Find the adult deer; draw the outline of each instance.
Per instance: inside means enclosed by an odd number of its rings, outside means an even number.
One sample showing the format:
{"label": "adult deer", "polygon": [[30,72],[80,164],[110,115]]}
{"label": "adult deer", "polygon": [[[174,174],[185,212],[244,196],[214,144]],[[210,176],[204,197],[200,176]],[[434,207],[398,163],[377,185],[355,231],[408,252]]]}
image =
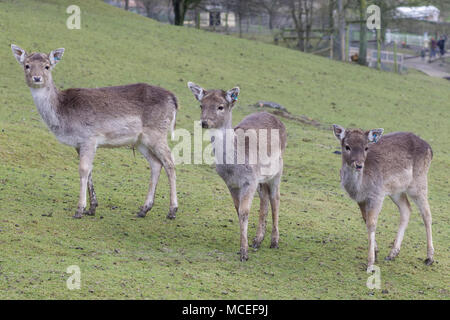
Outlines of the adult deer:
{"label": "adult deer", "polygon": [[358,203],[367,228],[369,247],[367,271],[372,271],[378,250],[375,238],[375,234],[378,218],[385,196],[388,195],[397,206],[400,212],[400,224],[394,244],[386,260],[393,260],[399,253],[404,234],[409,221],[411,210],[407,195],[417,204],[425,225],[427,240],[427,256],[425,263],[430,266],[433,262],[434,249],[432,241],[431,214],[427,196],[428,185],[427,176],[433,153],[429,144],[412,133],[402,132],[395,132],[382,136],[384,129],[377,129],[366,131],[345,129],[338,125],[333,125],[335,137],[341,142],[342,152],[341,185],[346,190],[350,197]]}
{"label": "adult deer", "polygon": [[[285,126],[278,118],[267,112],[255,113],[245,117],[233,130],[232,125],[232,111],[240,91],[238,86],[226,92],[222,90],[206,90],[189,81],[188,86],[196,98],[201,104],[201,122],[203,128],[215,129],[212,138],[217,172],[225,182],[232,196],[239,220],[240,226],[240,261],[248,260],[248,241],[247,237],[248,217],[254,195],[257,189],[260,197],[260,210],[259,223],[256,236],[253,242],[253,248],[259,248],[264,238],[269,201],[271,205],[273,222],[272,231],[271,248],[278,248],[279,235],[278,222],[280,199],[280,194],[279,190],[283,167],[283,154],[285,150],[287,137]],[[270,159],[264,159],[264,155],[268,155]]]}
{"label": "adult deer", "polygon": [[[173,133],[178,105],[175,95],[165,89],[143,83],[101,88],[74,88],[61,91],[54,85],[51,72],[64,54],[64,48],[54,50],[49,53],[29,53],[15,45],[11,45],[14,56],[23,67],[26,81],[40,115],[50,130],[61,143],[75,148],[79,156],[80,193],[77,211],[73,218],[81,218],[83,214],[94,215],[98,204],[92,179],[92,171],[95,152],[98,147],[118,147],[126,145],[136,146],[150,164],[151,170],[150,186],[146,200],[138,215],[143,218],[153,205],[156,187],[162,166],[164,166],[170,185],[170,206],[168,218],[173,219],[177,210],[176,179],[173,159],[167,143],[167,134],[170,128]],[[91,207],[86,212],[86,192],[88,188]]]}

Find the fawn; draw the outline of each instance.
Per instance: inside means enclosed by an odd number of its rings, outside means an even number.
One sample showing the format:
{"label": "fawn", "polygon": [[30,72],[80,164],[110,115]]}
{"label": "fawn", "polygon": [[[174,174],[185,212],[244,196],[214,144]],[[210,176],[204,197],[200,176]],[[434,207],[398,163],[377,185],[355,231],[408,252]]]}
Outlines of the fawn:
{"label": "fawn", "polygon": [[392,260],[399,254],[401,245],[410,216],[411,210],[407,195],[415,202],[419,209],[425,225],[427,240],[427,256],[425,263],[430,266],[433,262],[434,249],[432,241],[431,214],[427,196],[428,187],[427,176],[433,154],[429,144],[412,133],[404,132],[396,132],[383,135],[383,129],[375,129],[367,131],[345,129],[338,125],[333,125],[335,137],[340,141],[342,149],[342,167],[340,172],[341,184],[351,198],[358,203],[367,228],[369,247],[367,272],[372,272],[378,250],[375,238],[375,234],[378,218],[385,196],[388,195],[397,206],[400,212],[400,224],[394,244],[386,260]]}
{"label": "fawn", "polygon": [[[267,112],[255,113],[244,118],[236,127],[232,129],[232,111],[240,91],[238,86],[228,91],[218,90],[206,90],[189,81],[188,86],[196,98],[201,104],[201,123],[203,128],[215,129],[214,134],[211,138],[216,162],[216,170],[226,184],[232,196],[239,220],[240,228],[240,261],[248,261],[248,241],[247,237],[248,217],[255,192],[258,191],[260,198],[260,210],[259,223],[256,236],[253,242],[253,248],[259,248],[264,238],[269,201],[271,205],[273,224],[272,231],[271,248],[278,248],[279,235],[278,222],[280,199],[280,183],[283,167],[283,156],[286,146],[287,135],[285,126],[278,118]],[[267,151],[271,159],[264,159],[260,156]]]}
{"label": "fawn", "polygon": [[[29,87],[39,113],[50,130],[61,143],[75,148],[79,156],[80,193],[77,211],[73,218],[81,218],[83,214],[94,215],[98,205],[92,179],[93,160],[97,147],[118,147],[126,145],[135,145],[151,165],[151,176],[148,194],[145,202],[137,216],[144,217],[153,205],[156,187],[162,166],[164,167],[169,179],[170,187],[170,209],[167,217],[173,219],[177,210],[176,177],[173,159],[167,143],[167,133],[174,130],[178,106],[176,96],[165,89],[143,83],[101,88],[74,88],[61,91],[54,85],[51,72],[64,54],[64,48],[54,50],[49,53],[29,53],[15,45],[11,45],[12,52],[17,60],[23,67],[26,82]],[[89,192],[90,208],[85,212],[87,188]]]}

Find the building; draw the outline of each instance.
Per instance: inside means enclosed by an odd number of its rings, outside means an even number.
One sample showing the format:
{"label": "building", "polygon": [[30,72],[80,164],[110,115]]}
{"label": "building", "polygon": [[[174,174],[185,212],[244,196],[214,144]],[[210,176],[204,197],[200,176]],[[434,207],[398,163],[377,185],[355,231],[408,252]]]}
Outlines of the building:
{"label": "building", "polygon": [[[196,18],[198,19],[200,27],[204,28],[213,27],[235,28],[236,24],[236,17],[234,13],[229,11],[225,9],[222,5],[214,3],[214,1],[211,1],[202,7],[198,10],[194,10],[188,13],[187,18],[185,21],[185,25],[195,25]],[[199,17],[195,17],[196,14]]]}
{"label": "building", "polygon": [[405,18],[438,22],[440,15],[440,10],[433,6],[422,6],[418,7],[398,7],[396,10],[396,17],[401,18]]}

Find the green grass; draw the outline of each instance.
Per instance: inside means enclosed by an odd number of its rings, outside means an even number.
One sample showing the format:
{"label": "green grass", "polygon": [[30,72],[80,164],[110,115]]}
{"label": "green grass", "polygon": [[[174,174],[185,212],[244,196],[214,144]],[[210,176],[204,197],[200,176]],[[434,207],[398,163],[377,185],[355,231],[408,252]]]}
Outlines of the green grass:
{"label": "green grass", "polygon": [[[0,88],[0,298],[57,298],[248,299],[449,299],[449,177],[450,173],[449,82],[415,73],[403,76],[339,62],[278,47],[197,30],[165,25],[109,6],[100,1],[42,1],[0,1],[0,58],[2,62]],[[280,246],[278,250],[269,249],[270,237],[266,237],[260,250],[250,251],[247,263],[238,262],[239,228],[231,198],[222,180],[209,165],[177,165],[177,182],[180,208],[176,220],[168,221],[168,182],[164,174],[158,186],[155,206],[145,219],[133,218],[147,193],[149,171],[145,160],[128,149],[99,149],[94,165],[94,180],[100,205],[96,216],[75,220],[71,218],[76,208],[79,182],[75,150],[58,143],[42,122],[23,79],[23,72],[11,54],[10,42],[36,52],[63,47],[67,50],[53,74],[57,87],[95,87],[141,82],[163,86],[177,94],[181,106],[176,126],[193,131],[193,121],[199,118],[198,104],[185,85],[190,80],[209,88],[228,89],[238,84],[242,92],[233,116],[235,124],[257,108],[249,106],[259,100],[272,100],[284,105],[294,115],[306,115],[326,125],[337,123],[347,127],[382,128],[386,131],[414,131],[433,146],[434,157],[429,176],[429,195],[432,211],[436,263],[428,268],[423,263],[426,253],[425,231],[418,210],[414,209],[399,258],[393,262],[380,261],[382,290],[369,290],[366,286],[367,235],[357,205],[349,199],[339,185],[340,156],[333,153],[339,146],[331,132],[284,119],[288,132],[280,212]],[[377,235],[381,258],[387,255],[398,225],[399,213],[388,198],[379,219]],[[79,4],[82,11],[82,30],[68,30],[65,25],[68,4]],[[66,268],[71,265],[81,266],[81,290],[68,291]],[[255,235],[259,203],[255,198],[249,225],[249,240]]]}

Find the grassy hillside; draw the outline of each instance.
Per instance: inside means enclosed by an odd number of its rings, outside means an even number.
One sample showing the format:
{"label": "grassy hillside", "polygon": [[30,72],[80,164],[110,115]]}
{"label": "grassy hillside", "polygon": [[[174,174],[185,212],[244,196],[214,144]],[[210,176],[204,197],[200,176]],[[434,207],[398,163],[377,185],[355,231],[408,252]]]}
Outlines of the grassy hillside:
{"label": "grassy hillside", "polygon": [[[450,147],[449,119],[450,82],[417,74],[402,76],[337,62],[277,47],[196,30],[165,25],[106,5],[99,0],[69,1],[0,0],[0,59],[2,63],[0,82],[0,298],[97,298],[330,299],[449,299],[450,259],[449,205]],[[209,88],[228,89],[238,84],[242,91],[233,117],[235,124],[257,108],[250,106],[259,100],[277,101],[296,116],[305,115],[326,125],[337,123],[346,127],[383,128],[387,131],[414,131],[433,146],[434,157],[429,176],[436,264],[428,268],[422,262],[426,255],[425,229],[415,206],[400,255],[395,262],[384,262],[396,233],[399,217],[396,207],[387,198],[379,220],[377,235],[381,258],[377,264],[381,269],[382,290],[369,290],[366,286],[367,235],[357,205],[347,197],[339,185],[340,156],[333,153],[339,146],[331,132],[283,118],[288,130],[288,146],[285,157],[285,171],[281,188],[280,246],[278,250],[269,249],[270,237],[266,238],[257,253],[250,249],[248,263],[238,262],[239,225],[231,198],[222,180],[209,165],[177,165],[179,209],[176,221],[167,221],[168,199],[167,177],[163,174],[158,186],[155,206],[144,220],[134,217],[147,192],[149,173],[146,161],[138,153],[134,159],[131,149],[99,149],[94,165],[94,177],[99,205],[96,216],[75,220],[71,218],[76,209],[79,182],[75,150],[59,144],[42,122],[23,79],[23,72],[10,52],[10,42],[32,51],[49,51],[63,46],[67,51],[52,75],[58,87],[96,87],[142,82],[159,85],[173,91],[181,103],[176,126],[193,131],[193,121],[199,119],[200,108],[185,84],[189,80]],[[77,3],[82,9],[82,30],[67,30],[65,7]],[[82,289],[70,291],[66,287],[66,267],[80,265]],[[256,196],[249,224],[249,240],[255,235],[259,204]]]}

